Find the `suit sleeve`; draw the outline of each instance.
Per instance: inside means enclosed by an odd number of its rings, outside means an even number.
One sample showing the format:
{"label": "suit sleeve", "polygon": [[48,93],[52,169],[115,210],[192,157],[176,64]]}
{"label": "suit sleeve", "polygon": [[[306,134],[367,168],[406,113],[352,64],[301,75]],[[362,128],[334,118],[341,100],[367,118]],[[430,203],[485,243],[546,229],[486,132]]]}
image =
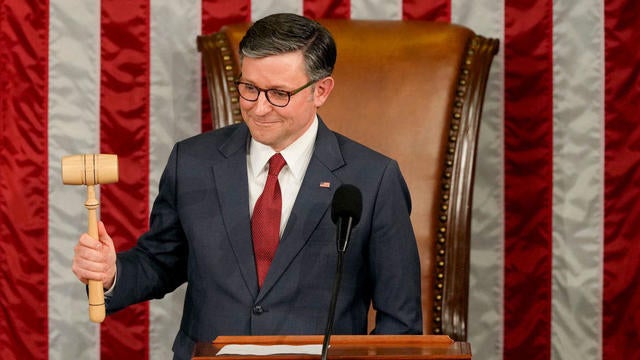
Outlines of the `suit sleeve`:
{"label": "suit sleeve", "polygon": [[150,229],[138,239],[137,245],[127,251],[117,254],[117,279],[116,284],[110,297],[106,299],[107,312],[112,313],[129,305],[154,298],[161,298],[167,293],[172,291],[186,280],[187,243],[178,217],[176,189],[177,179],[178,144],[173,149],[160,180],[159,193],[154,202],[150,218]]}
{"label": "suit sleeve", "polygon": [[376,325],[373,334],[422,334],[421,291],[420,262],[415,237],[410,219],[411,201],[407,185],[396,162],[390,161],[382,176],[376,197],[372,217],[372,233],[370,241],[370,265],[373,288],[373,305],[376,310]]}

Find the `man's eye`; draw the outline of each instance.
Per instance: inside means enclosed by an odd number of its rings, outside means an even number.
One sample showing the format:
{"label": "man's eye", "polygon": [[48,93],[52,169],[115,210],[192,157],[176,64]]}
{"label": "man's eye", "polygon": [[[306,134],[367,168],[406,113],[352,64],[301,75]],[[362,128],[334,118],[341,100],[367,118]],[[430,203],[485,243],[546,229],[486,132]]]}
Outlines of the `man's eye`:
{"label": "man's eye", "polygon": [[245,88],[246,91],[255,92],[257,91],[257,89],[254,85],[248,84],[243,84]]}
{"label": "man's eye", "polygon": [[284,91],[275,89],[271,89],[269,95],[274,98],[285,99],[288,97],[288,93]]}

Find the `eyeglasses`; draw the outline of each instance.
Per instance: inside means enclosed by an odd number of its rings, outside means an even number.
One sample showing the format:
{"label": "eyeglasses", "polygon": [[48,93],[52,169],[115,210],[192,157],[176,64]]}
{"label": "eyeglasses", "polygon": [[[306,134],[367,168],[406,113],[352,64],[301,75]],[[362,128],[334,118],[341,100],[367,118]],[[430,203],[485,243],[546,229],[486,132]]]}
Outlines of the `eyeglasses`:
{"label": "eyeglasses", "polygon": [[271,104],[277,107],[286,107],[290,101],[291,96],[296,94],[318,81],[316,80],[312,80],[297,89],[290,91],[275,89],[263,89],[252,84],[236,80],[235,84],[238,90],[240,97],[248,101],[254,102],[258,100],[260,93],[264,91],[267,101]]}

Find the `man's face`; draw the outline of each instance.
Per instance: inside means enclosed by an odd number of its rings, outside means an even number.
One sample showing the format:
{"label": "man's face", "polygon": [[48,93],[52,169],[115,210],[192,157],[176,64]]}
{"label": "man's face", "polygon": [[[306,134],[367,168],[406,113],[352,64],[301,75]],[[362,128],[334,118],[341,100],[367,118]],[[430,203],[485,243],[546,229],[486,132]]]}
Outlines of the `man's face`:
{"label": "man's face", "polygon": [[[240,106],[243,118],[248,126],[253,138],[259,142],[269,146],[276,152],[281,151],[300,137],[309,127],[312,123],[318,107],[322,105],[326,100],[333,87],[333,81],[331,77],[322,79],[312,86],[306,88],[291,97],[287,107],[277,107],[268,102],[264,92],[261,92],[257,100],[253,102],[240,98]],[[300,51],[261,58],[244,58],[241,65],[242,76],[241,81],[249,83],[263,89],[275,89],[287,91],[292,91],[304,85],[310,80],[305,73],[304,60]]]}

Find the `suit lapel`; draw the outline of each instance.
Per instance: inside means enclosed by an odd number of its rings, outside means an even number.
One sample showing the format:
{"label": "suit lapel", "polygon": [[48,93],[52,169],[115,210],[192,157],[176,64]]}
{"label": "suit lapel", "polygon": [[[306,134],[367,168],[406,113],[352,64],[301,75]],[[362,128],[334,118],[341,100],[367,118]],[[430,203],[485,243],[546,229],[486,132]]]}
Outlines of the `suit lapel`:
{"label": "suit lapel", "polygon": [[246,157],[246,147],[248,136],[247,126],[242,124],[226,143],[221,146],[218,150],[225,156],[226,160],[215,163],[212,169],[216,185],[222,215],[226,229],[228,238],[236,260],[241,272],[245,285],[254,299],[257,294],[257,278],[253,252],[252,240],[250,226]]}
{"label": "suit lapel", "polygon": [[[340,186],[340,180],[332,173],[337,169],[345,164],[335,134],[328,129],[320,119],[314,151],[285,229],[279,244],[277,251],[258,296],[258,302],[277,281],[295,257],[308,241],[317,225],[330,207],[334,192]],[[320,185],[330,183],[329,187]]]}

